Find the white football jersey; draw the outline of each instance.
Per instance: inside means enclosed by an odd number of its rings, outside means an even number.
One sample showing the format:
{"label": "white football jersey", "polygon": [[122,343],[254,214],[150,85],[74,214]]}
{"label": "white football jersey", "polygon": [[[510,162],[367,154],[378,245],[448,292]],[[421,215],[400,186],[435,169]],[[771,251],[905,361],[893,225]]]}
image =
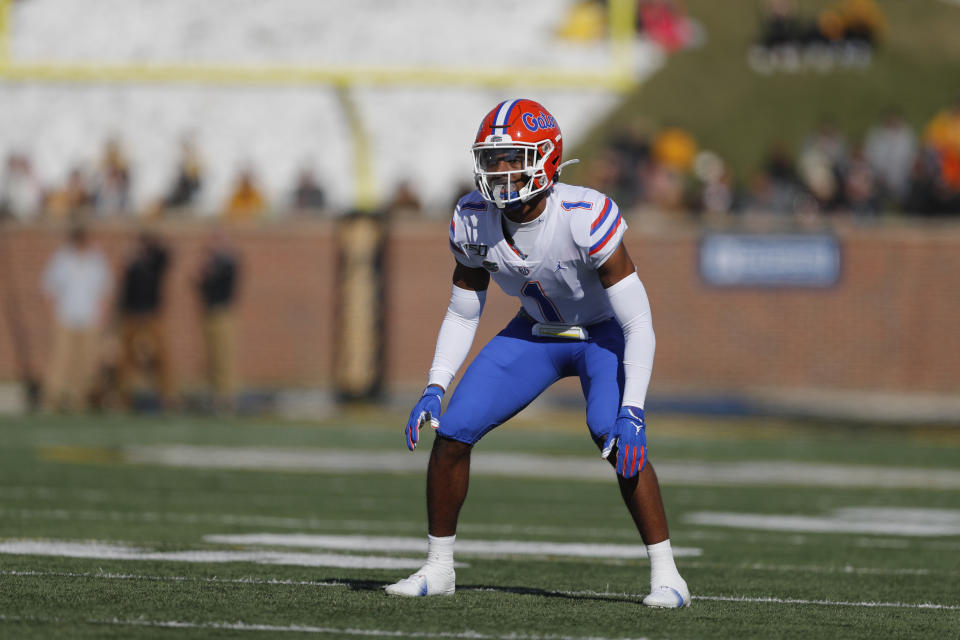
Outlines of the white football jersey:
{"label": "white football jersey", "polygon": [[524,310],[538,322],[589,325],[614,316],[596,271],[619,246],[627,226],[614,202],[603,194],[588,188],[557,183],[547,196],[545,210],[537,220],[522,224],[513,234],[513,244],[507,239],[500,209],[484,200],[478,191],[465,195],[457,204],[450,227],[450,247],[457,261],[467,267],[485,268],[506,294],[520,298]]}

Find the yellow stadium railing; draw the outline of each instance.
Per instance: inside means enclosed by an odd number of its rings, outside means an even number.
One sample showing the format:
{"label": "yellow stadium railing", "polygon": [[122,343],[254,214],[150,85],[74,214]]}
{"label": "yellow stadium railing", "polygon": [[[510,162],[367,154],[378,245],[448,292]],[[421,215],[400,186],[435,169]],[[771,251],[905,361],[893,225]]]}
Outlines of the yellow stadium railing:
{"label": "yellow stadium railing", "polygon": [[7,67],[10,56],[10,49],[9,51],[11,26],[10,21],[12,14],[12,0],[0,0],[0,67]]}

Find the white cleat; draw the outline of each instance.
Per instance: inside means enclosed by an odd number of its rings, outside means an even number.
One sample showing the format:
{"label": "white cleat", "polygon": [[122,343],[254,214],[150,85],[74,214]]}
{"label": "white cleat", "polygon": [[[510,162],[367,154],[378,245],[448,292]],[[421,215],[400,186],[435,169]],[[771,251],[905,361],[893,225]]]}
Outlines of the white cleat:
{"label": "white cleat", "polygon": [[455,591],[455,571],[451,568],[439,568],[426,565],[418,571],[406,578],[384,588],[388,595],[408,597],[438,596],[436,595],[451,596]]}
{"label": "white cleat", "polygon": [[662,585],[653,590],[649,595],[644,598],[642,602],[645,606],[659,608],[680,608],[690,606],[691,599],[687,585],[684,582],[674,587]]}

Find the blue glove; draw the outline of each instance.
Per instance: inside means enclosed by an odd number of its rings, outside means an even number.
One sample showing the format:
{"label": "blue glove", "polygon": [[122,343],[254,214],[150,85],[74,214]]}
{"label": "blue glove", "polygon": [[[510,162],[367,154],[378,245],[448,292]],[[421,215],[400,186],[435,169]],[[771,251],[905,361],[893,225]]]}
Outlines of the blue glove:
{"label": "blue glove", "polygon": [[642,408],[627,406],[623,406],[620,410],[613,429],[605,441],[602,452],[602,458],[607,459],[615,445],[618,447],[616,466],[616,473],[625,478],[630,478],[642,471],[646,463],[647,451],[645,431],[644,412]]}
{"label": "blue glove", "polygon": [[419,433],[422,426],[429,422],[434,429],[439,428],[439,419],[441,411],[441,402],[445,390],[437,386],[431,385],[426,387],[422,396],[411,412],[405,429],[406,443],[409,450],[413,451],[419,442]]}

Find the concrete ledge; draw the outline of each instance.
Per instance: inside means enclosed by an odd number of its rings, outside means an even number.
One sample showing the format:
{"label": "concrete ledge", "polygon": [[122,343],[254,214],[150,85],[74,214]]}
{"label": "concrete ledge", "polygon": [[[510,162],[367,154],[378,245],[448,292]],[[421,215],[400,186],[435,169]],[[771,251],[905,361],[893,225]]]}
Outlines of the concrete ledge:
{"label": "concrete ledge", "polygon": [[[675,390],[650,393],[646,407],[649,412],[717,416],[768,416],[850,421],[880,424],[924,424],[960,427],[960,395],[812,389],[766,389],[727,391]],[[329,389],[251,390],[241,393],[236,412],[246,415],[275,415],[283,418],[322,419],[334,414],[338,405],[335,394]],[[583,411],[583,399],[575,379],[569,379],[555,385],[521,412],[530,419],[538,413],[563,409]],[[423,389],[418,387],[393,390],[369,404],[403,412],[413,406]],[[26,408],[22,387],[15,383],[0,383],[0,416],[22,414]],[[204,402],[187,402],[187,410],[196,409],[198,413],[209,413]]]}

